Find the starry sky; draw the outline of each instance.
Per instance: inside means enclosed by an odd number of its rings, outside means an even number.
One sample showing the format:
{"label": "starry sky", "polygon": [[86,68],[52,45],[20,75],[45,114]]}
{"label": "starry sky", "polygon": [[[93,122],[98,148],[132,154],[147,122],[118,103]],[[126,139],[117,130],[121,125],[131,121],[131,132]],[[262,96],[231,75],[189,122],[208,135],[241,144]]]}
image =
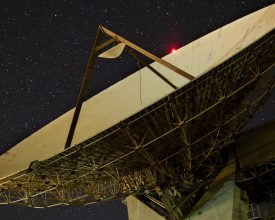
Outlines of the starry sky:
{"label": "starry sky", "polygon": [[[0,153],[4,152],[37,130],[75,106],[82,79],[95,33],[99,24],[103,25],[147,50],[160,57],[171,52],[171,48],[178,48],[230,22],[275,2],[274,0],[169,0],[147,0],[137,1],[131,0],[101,1],[91,0],[0,0],[0,143]],[[44,210],[36,210],[28,208],[0,206],[0,218],[9,220],[42,219],[103,219],[127,219],[127,213],[126,206],[119,201],[110,201],[91,206],[79,207],[57,207]],[[133,71],[138,69],[138,64],[123,57],[114,63],[97,60],[92,76],[87,98],[92,96],[127,76]],[[274,119],[271,109],[275,109],[275,97],[274,92],[265,105],[261,107],[254,118],[248,123],[248,128]]]}

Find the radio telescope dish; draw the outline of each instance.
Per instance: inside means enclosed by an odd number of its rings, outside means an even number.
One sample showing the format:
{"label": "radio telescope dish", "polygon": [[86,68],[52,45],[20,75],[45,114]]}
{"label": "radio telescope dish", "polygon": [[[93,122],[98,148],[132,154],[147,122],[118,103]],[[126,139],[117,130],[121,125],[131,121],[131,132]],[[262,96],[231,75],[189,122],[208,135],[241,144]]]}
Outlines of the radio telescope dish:
{"label": "radio telescope dish", "polygon": [[[275,82],[266,74],[274,65],[275,35],[275,5],[271,5],[214,31],[160,59],[152,54],[100,25],[76,107],[45,126],[0,156],[0,203],[21,205],[33,207],[48,207],[60,205],[84,205],[114,198],[121,198],[133,194],[145,195],[149,198],[159,198],[160,202],[175,218],[185,215],[195,203],[201,194],[216,176],[224,165],[221,149],[226,146],[269,95]],[[113,44],[119,45],[120,52],[129,53],[134,59],[138,59],[144,67],[88,100],[83,102],[88,79],[94,62],[100,52]],[[145,56],[155,62],[149,65],[141,59]],[[101,35],[109,36],[109,40],[102,42]]]}

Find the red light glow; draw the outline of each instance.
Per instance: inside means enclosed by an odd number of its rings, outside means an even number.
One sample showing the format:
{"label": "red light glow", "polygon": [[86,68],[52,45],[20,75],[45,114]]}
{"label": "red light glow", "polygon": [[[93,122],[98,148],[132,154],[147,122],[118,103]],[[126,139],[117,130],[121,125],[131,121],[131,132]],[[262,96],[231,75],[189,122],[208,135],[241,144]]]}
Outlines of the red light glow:
{"label": "red light glow", "polygon": [[176,49],[174,47],[171,51],[171,53],[175,53],[176,51]]}

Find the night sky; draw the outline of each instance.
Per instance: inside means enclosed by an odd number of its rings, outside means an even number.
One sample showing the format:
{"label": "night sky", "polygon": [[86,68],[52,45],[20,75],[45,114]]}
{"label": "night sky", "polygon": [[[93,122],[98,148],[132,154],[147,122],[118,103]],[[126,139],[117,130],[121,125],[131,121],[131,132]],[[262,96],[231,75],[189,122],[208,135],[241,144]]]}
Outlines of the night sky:
{"label": "night sky", "polygon": [[[160,57],[170,52],[172,48],[178,48],[230,22],[275,2],[274,0],[180,0],[176,1],[154,0],[137,1],[131,0],[126,1],[90,0],[49,0],[45,1],[37,0],[30,1],[18,0],[0,0],[0,138],[0,153],[5,151],[37,130],[75,106],[80,86],[94,37],[99,24],[104,26]],[[57,207],[44,210],[36,210],[28,208],[0,206],[0,219],[14,220],[37,219],[102,219],[127,219],[127,213],[126,206],[119,201],[110,201],[96,205],[81,207]],[[105,62],[99,59],[93,72],[87,99],[116,82],[124,78],[138,68],[137,62],[130,62],[126,59],[118,59],[115,64],[114,61]],[[266,122],[275,119],[275,114],[271,112],[275,107],[275,97],[274,92],[265,105],[259,109],[256,115],[250,122],[247,127],[252,127]]]}

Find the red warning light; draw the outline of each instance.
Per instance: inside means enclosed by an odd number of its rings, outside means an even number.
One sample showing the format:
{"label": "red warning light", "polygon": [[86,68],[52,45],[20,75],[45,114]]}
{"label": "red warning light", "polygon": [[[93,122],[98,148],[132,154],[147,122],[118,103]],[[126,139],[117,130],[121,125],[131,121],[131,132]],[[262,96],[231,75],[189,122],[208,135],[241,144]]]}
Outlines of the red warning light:
{"label": "red warning light", "polygon": [[174,47],[171,51],[171,53],[175,53],[176,51],[176,49]]}

